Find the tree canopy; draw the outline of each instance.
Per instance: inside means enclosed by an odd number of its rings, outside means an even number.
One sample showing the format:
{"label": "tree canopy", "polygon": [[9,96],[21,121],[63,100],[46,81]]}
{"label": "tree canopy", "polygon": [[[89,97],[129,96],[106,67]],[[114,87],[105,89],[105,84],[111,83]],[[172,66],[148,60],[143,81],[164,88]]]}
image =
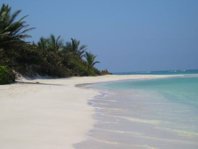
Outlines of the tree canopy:
{"label": "tree canopy", "polygon": [[81,44],[79,40],[73,38],[69,41],[65,42],[60,36],[56,36],[52,34],[48,37],[41,37],[39,41],[31,43],[25,42],[26,37],[27,38],[32,36],[27,33],[34,28],[27,24],[25,20],[27,16],[19,17],[21,10],[13,12],[9,5],[3,4],[0,9],[0,66],[5,66],[14,71],[26,76],[32,77],[37,75],[44,76],[59,77],[78,76],[99,75],[102,73],[95,66],[98,62],[95,55],[87,51],[87,46]]}

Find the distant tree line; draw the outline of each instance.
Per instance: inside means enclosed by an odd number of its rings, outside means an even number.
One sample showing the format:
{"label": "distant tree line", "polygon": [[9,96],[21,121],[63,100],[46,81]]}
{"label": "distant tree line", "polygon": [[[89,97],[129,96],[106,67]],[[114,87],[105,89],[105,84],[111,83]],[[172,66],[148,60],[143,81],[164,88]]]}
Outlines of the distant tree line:
{"label": "distant tree line", "polygon": [[[57,77],[82,76],[96,75],[100,75],[105,72],[108,73],[108,71],[99,71],[95,66],[98,62],[95,55],[87,51],[87,47],[85,45],[81,45],[80,41],[72,38],[70,41],[66,42],[63,41],[60,36],[57,37],[53,34],[46,38],[42,37],[40,39],[37,43],[29,43],[25,41],[26,38],[31,37],[27,32],[34,29],[27,24],[25,20],[26,16],[17,19],[22,10],[11,12],[11,6],[3,4],[0,9],[0,69],[7,69],[12,70],[26,76],[32,77],[38,75],[42,76]],[[10,70],[5,72],[11,72]]]}

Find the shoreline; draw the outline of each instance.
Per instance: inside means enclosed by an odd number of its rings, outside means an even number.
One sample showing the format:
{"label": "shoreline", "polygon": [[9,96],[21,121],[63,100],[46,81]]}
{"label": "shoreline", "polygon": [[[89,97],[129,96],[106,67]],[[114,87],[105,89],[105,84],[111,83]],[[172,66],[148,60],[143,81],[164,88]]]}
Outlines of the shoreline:
{"label": "shoreline", "polygon": [[90,129],[92,129],[95,123],[93,116],[95,112],[93,107],[88,104],[89,100],[100,94],[100,92],[91,88],[78,87],[85,84],[124,80],[131,79],[146,79],[170,77],[170,75],[105,75],[107,76],[87,77],[75,77],[63,79],[44,79],[26,80],[24,79],[20,80],[21,83],[0,86],[0,132],[1,130],[0,139],[0,148],[9,149],[7,148],[23,149],[27,148],[32,149],[36,148],[41,149],[45,148],[52,149],[61,148],[73,149],[75,144],[85,140]]}
{"label": "shoreline", "polygon": [[[189,91],[191,90],[195,93],[197,92],[193,90],[192,78],[194,83],[198,80],[190,76],[185,76],[181,77],[177,77],[162,79],[156,79],[142,80],[138,81],[134,80],[130,82],[126,81],[116,81],[112,83],[99,84],[84,86],[88,88],[95,88],[101,91],[102,94],[90,101],[91,106],[95,107],[94,119],[98,122],[94,126],[94,128],[90,130],[87,140],[74,145],[77,149],[94,147],[99,149],[102,148],[108,149],[121,148],[163,148],[168,146],[168,148],[197,148],[197,123],[196,119],[197,107],[191,105],[187,102],[179,101],[183,98],[178,96],[182,92],[187,100],[192,99],[187,97],[193,97]],[[187,89],[190,94],[185,94]]]}

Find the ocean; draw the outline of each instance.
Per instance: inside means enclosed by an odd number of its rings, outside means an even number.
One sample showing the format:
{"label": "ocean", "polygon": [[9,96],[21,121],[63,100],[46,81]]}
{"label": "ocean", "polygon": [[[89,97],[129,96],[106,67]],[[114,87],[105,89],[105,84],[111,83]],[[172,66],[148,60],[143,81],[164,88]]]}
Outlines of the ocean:
{"label": "ocean", "polygon": [[198,74],[194,73],[193,74],[173,75],[173,77],[158,79],[151,79],[133,80],[119,81],[89,85],[87,86],[93,88],[100,90],[101,94],[88,103],[95,108],[96,113],[94,116],[96,123],[93,129],[89,132],[87,140],[76,145],[75,148],[98,149],[172,149],[198,149]]}

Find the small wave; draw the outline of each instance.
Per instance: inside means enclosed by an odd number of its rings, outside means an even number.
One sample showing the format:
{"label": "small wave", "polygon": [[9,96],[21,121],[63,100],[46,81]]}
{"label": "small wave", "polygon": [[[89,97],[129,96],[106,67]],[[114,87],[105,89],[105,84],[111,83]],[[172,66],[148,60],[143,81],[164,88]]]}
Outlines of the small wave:
{"label": "small wave", "polygon": [[161,122],[158,120],[153,120],[143,119],[131,117],[121,116],[118,117],[124,119],[125,119],[132,122],[142,123],[154,125],[159,125]]}
{"label": "small wave", "polygon": [[182,130],[170,128],[159,128],[161,129],[169,131],[174,132],[181,136],[190,137],[198,137],[198,133],[196,132],[189,131],[185,130]]}
{"label": "small wave", "polygon": [[[123,143],[115,141],[110,141],[102,139],[92,137],[92,140],[98,142],[106,144],[117,145],[115,146],[119,145],[122,145]],[[143,145],[135,144],[133,145],[129,144],[125,144],[123,145],[127,146],[131,148],[142,149],[157,149],[155,147],[148,145]]]}

